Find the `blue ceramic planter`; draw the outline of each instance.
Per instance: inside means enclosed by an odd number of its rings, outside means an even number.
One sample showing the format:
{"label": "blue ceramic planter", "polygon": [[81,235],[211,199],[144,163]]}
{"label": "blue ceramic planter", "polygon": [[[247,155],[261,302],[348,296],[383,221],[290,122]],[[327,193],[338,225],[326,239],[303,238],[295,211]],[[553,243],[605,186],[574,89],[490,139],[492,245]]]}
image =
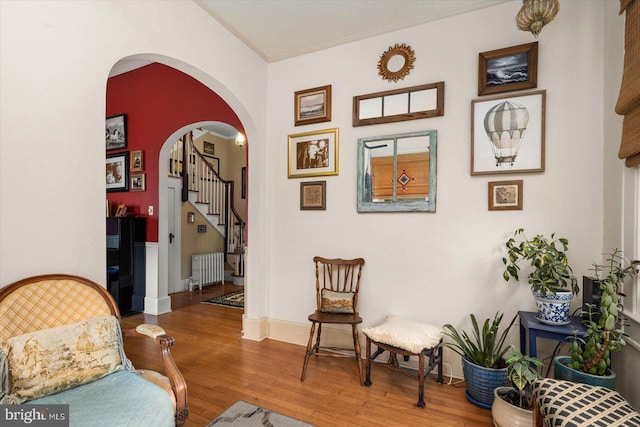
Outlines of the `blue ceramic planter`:
{"label": "blue ceramic planter", "polygon": [[485,408],[490,409],[494,400],[494,388],[499,387],[508,386],[507,371],[507,367],[498,369],[481,367],[470,362],[463,358],[463,372],[467,390],[466,395],[469,401],[478,406]]}
{"label": "blue ceramic planter", "polygon": [[544,323],[552,325],[563,325],[569,323],[569,309],[574,295],[570,292],[557,292],[556,295],[548,294],[544,296],[538,292],[532,292],[536,301],[538,314],[537,319]]}
{"label": "blue ceramic planter", "polygon": [[554,358],[554,378],[558,379],[604,387],[613,390],[615,385],[615,381],[616,377],[615,373],[611,372],[607,375],[603,376],[594,375],[573,369],[569,366],[571,362],[571,358],[567,356],[558,356]]}

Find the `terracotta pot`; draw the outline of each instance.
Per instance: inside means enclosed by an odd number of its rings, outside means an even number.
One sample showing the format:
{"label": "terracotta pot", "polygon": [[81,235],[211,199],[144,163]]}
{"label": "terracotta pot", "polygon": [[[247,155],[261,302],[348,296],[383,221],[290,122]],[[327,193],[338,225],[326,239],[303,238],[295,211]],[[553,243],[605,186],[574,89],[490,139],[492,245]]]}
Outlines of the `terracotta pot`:
{"label": "terracotta pot", "polygon": [[526,410],[509,403],[500,397],[501,394],[506,394],[509,390],[515,390],[511,387],[499,387],[494,390],[494,399],[492,407],[492,414],[494,426],[499,427],[533,427],[533,414],[531,410]]}

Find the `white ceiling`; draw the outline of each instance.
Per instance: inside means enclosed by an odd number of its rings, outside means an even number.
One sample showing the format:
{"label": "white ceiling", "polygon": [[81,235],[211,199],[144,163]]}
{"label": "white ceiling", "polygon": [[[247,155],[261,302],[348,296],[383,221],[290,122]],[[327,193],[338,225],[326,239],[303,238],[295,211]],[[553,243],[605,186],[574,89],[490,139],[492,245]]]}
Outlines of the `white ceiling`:
{"label": "white ceiling", "polygon": [[273,62],[377,35],[476,10],[513,0],[241,0],[193,0],[201,7],[267,61]]}
{"label": "white ceiling", "polygon": [[[347,43],[385,33],[492,6],[514,0],[192,0],[268,62],[273,62]],[[147,65],[149,61],[123,60],[114,65],[110,77]],[[220,122],[204,128],[220,137],[230,139],[235,138],[237,130]]]}

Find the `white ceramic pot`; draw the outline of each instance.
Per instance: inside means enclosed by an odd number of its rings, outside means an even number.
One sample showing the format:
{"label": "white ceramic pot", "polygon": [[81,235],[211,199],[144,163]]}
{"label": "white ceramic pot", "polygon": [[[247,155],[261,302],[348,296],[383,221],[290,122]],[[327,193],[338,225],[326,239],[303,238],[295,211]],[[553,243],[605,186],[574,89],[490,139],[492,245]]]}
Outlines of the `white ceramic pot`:
{"label": "white ceramic pot", "polygon": [[494,427],[533,427],[533,415],[531,410],[526,410],[510,404],[501,398],[500,395],[514,389],[510,387],[499,387],[494,389],[494,400],[492,406],[492,414]]}

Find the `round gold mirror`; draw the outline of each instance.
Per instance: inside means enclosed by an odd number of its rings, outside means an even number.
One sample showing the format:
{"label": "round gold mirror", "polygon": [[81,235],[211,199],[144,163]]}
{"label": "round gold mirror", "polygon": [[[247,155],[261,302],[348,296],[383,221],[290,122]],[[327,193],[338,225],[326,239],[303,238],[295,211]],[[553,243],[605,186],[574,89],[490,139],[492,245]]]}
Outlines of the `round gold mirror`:
{"label": "round gold mirror", "polygon": [[379,74],[384,79],[395,82],[404,79],[405,76],[408,75],[413,66],[415,59],[415,54],[411,47],[404,44],[395,44],[382,54],[378,63]]}

